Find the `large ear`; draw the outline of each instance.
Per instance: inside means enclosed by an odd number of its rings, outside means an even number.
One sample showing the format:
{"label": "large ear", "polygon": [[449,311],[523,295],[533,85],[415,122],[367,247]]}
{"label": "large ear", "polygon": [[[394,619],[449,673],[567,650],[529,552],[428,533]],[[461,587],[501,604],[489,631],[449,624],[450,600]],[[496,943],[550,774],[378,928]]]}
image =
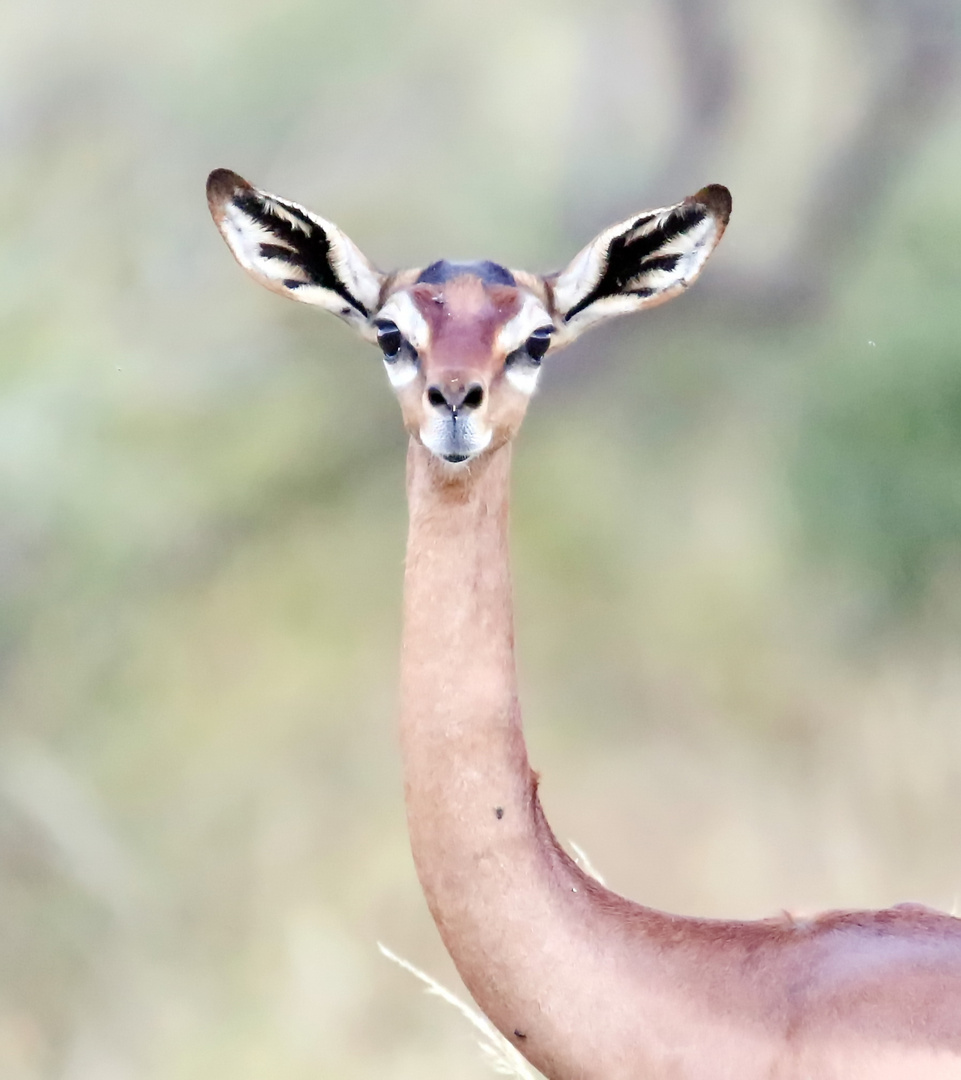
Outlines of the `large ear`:
{"label": "large ear", "polygon": [[649,211],[605,230],[581,251],[563,271],[547,279],[559,318],[558,337],[565,344],[595,322],[612,316],[632,312],[664,302],[685,289],[695,279],[722,236],[730,216],[732,201],[728,188],[712,184],[673,206]]}
{"label": "large ear", "polygon": [[376,270],[348,237],[334,225],[296,204],[255,189],[240,176],[224,168],[212,171],[207,182],[208,205],[213,218],[237,261],[260,283],[274,291],[333,312],[368,334],[368,316],[377,308],[385,276]]}

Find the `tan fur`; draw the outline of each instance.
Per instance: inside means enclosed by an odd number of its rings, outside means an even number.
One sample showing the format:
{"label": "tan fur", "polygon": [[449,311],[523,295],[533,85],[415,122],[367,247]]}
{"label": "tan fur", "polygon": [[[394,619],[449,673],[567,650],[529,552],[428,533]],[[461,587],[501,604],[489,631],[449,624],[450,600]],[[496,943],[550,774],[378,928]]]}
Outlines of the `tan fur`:
{"label": "tan fur", "polygon": [[588,878],[560,849],[543,815],[522,734],[515,677],[508,539],[509,445],[483,456],[455,476],[414,441],[407,458],[410,529],[405,585],[401,727],[409,826],[415,862],[433,916],[465,983],[480,1007],[526,1057],[553,1080],[957,1080],[961,1075],[961,920],[913,904],[876,912],[834,912],[801,922],[785,917],[746,923],[682,918],[635,905]]}
{"label": "tan fur", "polygon": [[[597,320],[664,301],[690,285],[724,232],[732,205],[728,189],[712,184],[680,204],[630,219],[598,235],[560,274],[544,277],[513,271],[517,286],[491,285],[469,271],[439,284],[419,284],[416,269],[386,277],[372,267],[337,226],[313,216],[305,224],[323,231],[336,254],[335,276],[292,293],[348,319],[367,340],[376,340],[379,322],[408,319],[406,344],[389,367],[411,439],[408,458],[409,529],[401,670],[401,734],[411,846],[425,897],[447,947],[474,999],[509,1040],[551,1080],[961,1080],[961,920],[914,904],[870,912],[833,912],[804,920],[784,915],[754,923],[684,918],[642,907],[615,894],[581,871],[560,848],[544,816],[523,738],[516,684],[508,542],[510,443],[525,415],[534,378],[515,384],[505,373],[506,355],[543,321],[554,328],[553,348],[564,345]],[[301,207],[281,201],[280,225],[269,220],[275,197],[256,192],[237,175],[220,169],[209,178],[210,210],[239,262],[266,286],[292,294],[287,273],[307,278],[302,265],[262,256],[260,216],[281,248],[297,244]],[[702,206],[690,236],[665,236],[660,252],[682,251],[677,273],[654,269],[634,293],[623,263],[606,276],[609,251],[665,221],[675,223]],[[263,198],[250,219],[226,220],[233,199]],[[337,282],[375,308],[367,316],[344,301]],[[473,441],[468,460],[449,465],[447,449]],[[483,403],[460,406],[459,392],[481,387]],[[452,398],[431,403],[431,388]]]}

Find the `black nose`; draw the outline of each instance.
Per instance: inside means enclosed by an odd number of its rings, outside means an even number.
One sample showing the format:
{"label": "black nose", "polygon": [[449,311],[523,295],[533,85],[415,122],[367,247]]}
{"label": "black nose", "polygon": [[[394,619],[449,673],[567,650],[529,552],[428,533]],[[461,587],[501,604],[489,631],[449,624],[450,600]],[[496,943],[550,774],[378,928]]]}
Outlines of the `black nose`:
{"label": "black nose", "polygon": [[426,391],[427,402],[432,406],[455,413],[459,411],[470,411],[476,409],[483,403],[485,394],[482,386],[475,382],[464,387],[460,386],[442,386],[438,384],[432,384]]}

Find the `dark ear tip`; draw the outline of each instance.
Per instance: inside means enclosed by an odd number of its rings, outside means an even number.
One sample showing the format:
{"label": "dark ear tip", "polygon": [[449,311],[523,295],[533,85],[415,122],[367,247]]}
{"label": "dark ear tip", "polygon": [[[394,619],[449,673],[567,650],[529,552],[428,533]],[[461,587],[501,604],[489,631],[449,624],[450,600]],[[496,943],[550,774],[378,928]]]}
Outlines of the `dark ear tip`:
{"label": "dark ear tip", "polygon": [[730,217],[732,206],[732,197],[730,191],[725,186],[718,184],[711,184],[701,189],[691,197],[693,201],[706,206],[722,225],[726,225]]}
{"label": "dark ear tip", "polygon": [[208,202],[212,205],[226,202],[235,195],[238,190],[249,189],[250,185],[242,177],[228,169],[221,168],[213,170],[209,175],[206,187]]}

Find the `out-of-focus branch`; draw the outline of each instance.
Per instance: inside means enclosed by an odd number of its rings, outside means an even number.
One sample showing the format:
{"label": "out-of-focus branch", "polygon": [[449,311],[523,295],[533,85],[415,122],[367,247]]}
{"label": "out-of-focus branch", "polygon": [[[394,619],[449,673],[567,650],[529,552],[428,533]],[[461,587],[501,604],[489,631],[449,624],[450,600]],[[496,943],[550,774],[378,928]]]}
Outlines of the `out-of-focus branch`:
{"label": "out-of-focus branch", "polygon": [[[796,243],[785,251],[777,267],[766,265],[762,273],[728,271],[723,280],[713,276],[697,287],[700,301],[718,300],[739,320],[773,322],[806,317],[827,303],[832,287],[878,219],[895,184],[911,163],[956,87],[961,66],[961,13],[955,0],[848,0],[848,9],[861,39],[869,42],[875,65],[855,131],[827,160],[814,161],[805,184],[807,195]],[[680,82],[678,116],[664,166],[646,184],[649,199],[656,201],[706,173],[718,144],[728,136],[741,92],[737,76],[742,45],[736,41],[722,7],[711,0],[666,0],[665,11],[677,51]],[[618,198],[602,216],[593,198],[589,207],[581,207],[581,218],[614,220],[626,210]],[[588,74],[586,92],[605,82]],[[591,66],[596,66],[604,51],[598,49]]]}
{"label": "out-of-focus branch", "polygon": [[958,6],[951,0],[906,0],[893,4],[852,1],[850,6],[864,33],[892,39],[890,49],[877,49],[888,57],[878,61],[877,73],[856,131],[811,179],[804,224],[795,247],[787,251],[778,269],[762,278],[743,273],[712,284],[714,295],[721,294],[744,316],[772,321],[801,317],[826,304],[833,284],[857,252],[862,241],[882,212],[889,194],[926,139],[957,82],[961,57]]}
{"label": "out-of-focus branch", "polygon": [[737,95],[738,51],[721,5],[712,0],[671,0],[665,8],[676,45],[680,87],[679,122],[675,125],[672,145],[663,164],[654,175],[650,188],[655,198],[668,197],[667,193],[683,189],[693,176],[698,176],[728,130]]}

